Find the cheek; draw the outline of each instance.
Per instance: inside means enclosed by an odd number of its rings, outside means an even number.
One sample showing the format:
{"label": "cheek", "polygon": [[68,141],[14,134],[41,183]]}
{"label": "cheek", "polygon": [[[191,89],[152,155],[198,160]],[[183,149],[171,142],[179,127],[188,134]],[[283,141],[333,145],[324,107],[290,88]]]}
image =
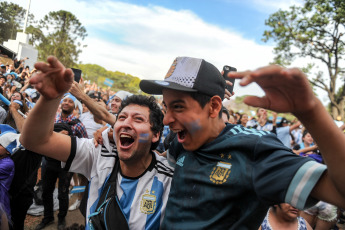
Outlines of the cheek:
{"label": "cheek", "polygon": [[148,143],[150,141],[149,138],[150,137],[149,133],[143,133],[139,135],[139,143]]}
{"label": "cheek", "polygon": [[184,124],[188,130],[191,134],[194,134],[202,128],[201,123],[200,125],[200,121],[199,119],[194,121],[188,122],[187,122]]}

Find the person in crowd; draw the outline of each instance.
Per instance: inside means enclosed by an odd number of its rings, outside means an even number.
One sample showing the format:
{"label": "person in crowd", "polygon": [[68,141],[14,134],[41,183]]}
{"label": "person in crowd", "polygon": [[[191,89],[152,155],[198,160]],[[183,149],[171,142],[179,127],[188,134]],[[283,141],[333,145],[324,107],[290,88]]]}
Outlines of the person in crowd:
{"label": "person in crowd", "polygon": [[[44,207],[44,217],[41,222],[37,225],[35,229],[38,230],[45,228],[48,225],[54,222],[53,201],[53,194],[55,187],[55,183],[58,177],[59,178],[58,195],[59,203],[58,226],[59,229],[63,229],[66,224],[65,218],[67,214],[69,201],[69,196],[68,198],[70,181],[72,177],[72,173],[67,172],[61,168],[61,162],[58,160],[49,157],[45,157],[46,161],[46,165],[41,168],[44,168],[42,175],[43,192],[42,196]],[[71,128],[72,136],[76,136],[80,138],[87,138],[87,135],[85,127],[73,114],[74,109],[79,106],[76,98],[70,94],[66,94],[61,101],[61,113],[58,114],[55,119],[55,123],[61,123],[68,124]],[[55,148],[51,148],[50,152],[54,152]]]}
{"label": "person in crowd", "polygon": [[14,167],[14,163],[10,156],[15,148],[19,145],[16,138],[15,134],[18,132],[8,125],[0,124],[0,182],[0,207],[2,207],[6,214],[7,220],[11,220],[11,215],[10,202],[9,191],[14,175],[15,168]]}
{"label": "person in crowd", "polygon": [[118,102],[121,103],[122,100],[133,94],[126,91],[120,91],[111,98],[109,104],[113,103],[112,108],[112,112],[110,112],[102,106],[94,102],[94,100],[84,92],[82,84],[78,84],[77,82],[73,82],[70,92],[79,100],[83,102],[91,113],[92,113],[94,117],[105,122],[111,126],[113,126],[116,120],[116,114],[120,105]]}
{"label": "person in crowd", "polygon": [[314,140],[310,133],[306,129],[303,131],[302,140],[303,142],[300,144],[295,146],[294,148],[294,152],[299,155],[305,157],[310,157],[319,162],[320,163],[322,163],[323,162],[322,157],[319,150],[317,145],[315,145]]}
{"label": "person in crowd", "polygon": [[[28,209],[32,205],[33,201],[34,193],[34,186],[36,185],[37,177],[37,172],[40,166],[42,157],[41,155],[22,148],[18,148],[11,156],[15,166],[15,171],[11,186],[9,191],[10,197],[10,204],[11,210],[15,210],[12,213],[11,224],[12,222],[11,229],[18,230],[24,230],[24,223]],[[19,107],[18,103],[10,103],[9,109],[13,117],[18,131],[21,132],[25,119],[18,111]],[[18,136],[21,134],[17,134]]]}
{"label": "person in crowd", "polygon": [[316,205],[301,212],[301,216],[309,223],[312,228],[316,230],[333,229],[337,220],[338,213],[337,212],[337,207],[331,204],[321,201],[319,201]]}
{"label": "person in crowd", "polygon": [[312,230],[311,226],[306,222],[304,218],[299,216],[300,212],[301,211],[297,209],[286,203],[282,203],[282,204],[275,205],[270,207],[264,220],[259,229],[260,230],[271,230],[275,229],[296,230]]}
{"label": "person in crowd", "polygon": [[[345,137],[336,126],[319,100],[315,97],[306,77],[300,70],[294,69],[288,70],[278,66],[269,66],[253,71],[228,73],[229,77],[242,78],[240,85],[244,86],[255,81],[265,91],[265,96],[261,98],[250,96],[243,100],[249,105],[280,112],[291,112],[303,122],[315,135],[326,160],[328,168],[310,159],[295,155],[278,140],[275,134],[265,131],[243,129],[237,125],[225,124],[221,118],[222,101],[226,82],[216,67],[202,59],[186,57],[177,57],[173,63],[163,81],[151,80],[141,80],[140,87],[143,92],[151,94],[163,94],[163,100],[166,106],[165,125],[169,125],[170,130],[177,133],[177,138],[171,143],[166,157],[175,169],[165,216],[162,225],[162,229],[258,229],[267,212],[269,206],[280,203],[288,203],[299,209],[304,209],[319,199],[345,207],[345,181],[344,177],[345,169],[341,166],[345,159]],[[332,136],[332,141],[323,137]],[[307,177],[307,182],[303,179]]]}
{"label": "person in crowd", "polygon": [[230,114],[228,110],[223,106],[222,109],[222,118],[225,123],[228,123],[230,118]]}
{"label": "person in crowd", "polygon": [[258,118],[254,126],[248,126],[249,128],[253,128],[261,131],[269,131],[276,134],[276,122],[277,114],[275,113],[273,113],[273,119],[271,123],[268,119],[268,117],[267,110],[263,108],[258,108],[256,113]]}
{"label": "person in crowd", "polygon": [[121,104],[121,101],[125,99],[127,97],[132,95],[132,94],[126,91],[121,91],[123,90],[119,91],[114,95],[111,97],[110,97],[108,105],[110,105],[110,112],[115,115],[117,114],[117,110],[118,111]]}
{"label": "person in crowd", "polygon": [[290,126],[288,120],[284,117],[283,117],[278,125],[276,130],[278,139],[281,140],[284,145],[289,148],[292,148],[291,143],[292,139],[291,136],[292,136],[291,132],[299,127],[302,124],[299,122],[297,122]]}
{"label": "person in crowd", "polygon": [[[86,228],[90,228],[89,224],[100,224],[92,227],[106,229],[141,229],[145,227],[152,229],[159,229],[164,214],[173,172],[166,159],[152,152],[158,144],[163,128],[162,120],[164,116],[152,97],[133,95],[122,102],[114,127],[115,143],[109,141],[107,129],[104,133],[104,142],[102,146],[95,147],[92,140],[84,138],[72,138],[53,132],[50,128],[54,120],[54,115],[63,94],[71,87],[73,75],[70,69],[66,69],[55,57],[48,57],[48,64],[42,63],[36,63],[35,67],[42,72],[31,78],[31,83],[36,85],[36,89],[41,93],[41,97],[26,120],[21,137],[21,143],[27,148],[66,163],[64,169],[85,175],[90,180],[87,215],[91,220]],[[117,214],[104,218],[104,214],[114,210]],[[111,209],[100,212],[102,208]],[[34,137],[28,133],[35,132]],[[50,151],[54,148],[58,151]]]}
{"label": "person in crowd", "polygon": [[240,118],[239,119],[238,124],[240,124],[244,127],[246,127],[246,125],[248,121],[248,114],[244,113],[242,114],[240,114]]}
{"label": "person in crowd", "polygon": [[[29,109],[24,100],[24,99],[23,95],[19,92],[16,91],[11,95],[10,100],[11,104],[14,103],[18,105],[17,108],[20,112],[22,116],[25,115],[29,112]],[[15,129],[18,129],[14,119],[13,112],[11,109],[9,109],[6,117],[3,123],[9,125]]]}

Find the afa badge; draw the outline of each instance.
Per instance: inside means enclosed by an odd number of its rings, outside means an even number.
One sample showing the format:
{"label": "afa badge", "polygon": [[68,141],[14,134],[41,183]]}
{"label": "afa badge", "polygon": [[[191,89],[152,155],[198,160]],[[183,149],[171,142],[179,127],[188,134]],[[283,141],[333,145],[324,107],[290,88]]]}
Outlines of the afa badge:
{"label": "afa badge", "polygon": [[218,162],[216,166],[214,167],[212,172],[210,176],[210,180],[214,183],[217,184],[221,184],[225,183],[229,176],[231,171],[231,163],[223,162]]}
{"label": "afa badge", "polygon": [[142,198],[140,202],[140,209],[142,213],[147,214],[153,214],[155,212],[156,208],[156,196],[151,194],[147,194],[149,193],[142,195]]}

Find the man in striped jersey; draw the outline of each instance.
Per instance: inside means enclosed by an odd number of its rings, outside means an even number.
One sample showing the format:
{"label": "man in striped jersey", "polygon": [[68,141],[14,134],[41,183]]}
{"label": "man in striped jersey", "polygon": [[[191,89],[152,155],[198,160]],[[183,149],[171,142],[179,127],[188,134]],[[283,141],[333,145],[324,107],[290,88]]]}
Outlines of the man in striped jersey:
{"label": "man in striped jersey", "polygon": [[250,105],[281,112],[291,112],[303,122],[315,138],[329,168],[314,161],[295,155],[276,138],[271,132],[248,129],[241,126],[224,123],[221,118],[222,104],[225,88],[225,81],[216,67],[202,59],[186,57],[177,57],[173,63],[163,81],[151,80],[141,80],[140,87],[144,92],[152,94],[163,94],[163,100],[166,106],[166,114],[164,118],[164,124],[169,126],[172,131],[177,133],[177,138],[171,143],[167,156],[170,163],[176,165],[162,229],[258,229],[270,205],[288,203],[299,209],[314,205],[318,198],[345,208],[345,168],[341,166],[345,160],[345,137],[336,126],[320,102],[314,95],[307,79],[301,71],[295,69],[287,70],[277,66],[270,66],[253,72],[235,73],[231,72],[229,76],[243,78],[240,84],[245,85],[255,81],[262,87],[266,94],[263,98],[247,97],[244,101]]}
{"label": "man in striped jersey", "polygon": [[59,101],[63,95],[71,86],[73,79],[73,75],[70,69],[66,69],[55,57],[48,57],[48,63],[36,63],[35,67],[42,72],[31,78],[31,84],[34,84],[42,96],[26,120],[21,139],[26,149],[33,149],[39,153],[64,162],[65,169],[82,174],[90,181],[87,209],[87,228],[100,229],[159,229],[164,215],[173,172],[169,166],[166,159],[152,152],[159,143],[163,127],[162,121],[163,115],[153,97],[134,95],[122,102],[114,128],[115,144],[108,137],[108,129],[102,133],[103,145],[95,147],[92,139],[69,137],[52,132],[53,119]]}

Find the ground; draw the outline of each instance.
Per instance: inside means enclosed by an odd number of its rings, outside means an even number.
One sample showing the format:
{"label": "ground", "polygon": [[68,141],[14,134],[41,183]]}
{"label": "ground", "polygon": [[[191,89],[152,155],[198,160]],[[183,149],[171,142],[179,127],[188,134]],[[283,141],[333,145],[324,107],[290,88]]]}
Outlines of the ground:
{"label": "ground", "polygon": [[[81,213],[80,213],[79,209],[72,211],[68,211],[68,213],[66,217],[66,227],[68,227],[75,223],[81,224],[85,225],[85,220]],[[43,218],[43,216],[35,216],[27,215],[25,222],[24,230],[34,230],[36,226],[40,223]],[[55,213],[55,219],[54,223],[51,224],[46,227],[45,230],[56,230],[57,228],[58,217],[57,219],[58,210]],[[74,196],[72,196],[69,203],[73,204],[76,198],[75,194]]]}

